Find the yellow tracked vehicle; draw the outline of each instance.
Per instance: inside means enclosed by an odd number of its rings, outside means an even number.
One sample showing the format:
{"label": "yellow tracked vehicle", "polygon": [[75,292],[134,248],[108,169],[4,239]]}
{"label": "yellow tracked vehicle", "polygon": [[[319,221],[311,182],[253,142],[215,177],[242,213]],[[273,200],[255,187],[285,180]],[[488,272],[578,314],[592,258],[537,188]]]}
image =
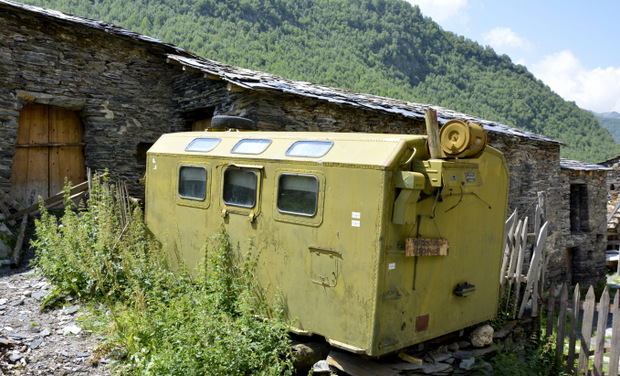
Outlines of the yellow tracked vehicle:
{"label": "yellow tracked vehicle", "polygon": [[451,120],[441,128],[441,158],[430,159],[426,136],[391,134],[214,131],[164,134],[147,153],[146,191],[146,223],[153,234],[183,259],[188,266],[196,267],[203,258],[201,251],[207,237],[216,233],[223,224],[233,244],[239,244],[242,251],[252,246],[260,252],[257,277],[262,286],[269,286],[269,300],[281,295],[293,332],[323,335],[333,346],[372,356],[380,356],[491,319],[496,315],[509,179],[506,163],[500,152],[486,145],[486,136],[479,126]]}

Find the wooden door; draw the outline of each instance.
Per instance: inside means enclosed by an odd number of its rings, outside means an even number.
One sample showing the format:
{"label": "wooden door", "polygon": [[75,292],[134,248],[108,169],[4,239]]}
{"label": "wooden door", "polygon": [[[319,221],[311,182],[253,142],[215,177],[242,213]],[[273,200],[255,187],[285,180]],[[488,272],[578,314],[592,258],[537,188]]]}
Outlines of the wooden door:
{"label": "wooden door", "polygon": [[74,185],[85,181],[85,170],[82,139],[83,131],[79,117],[75,111],[42,105],[29,104],[24,106],[18,119],[18,132],[11,178],[11,192],[14,197],[23,202],[28,201],[32,191],[35,190],[35,200],[38,195],[46,198],[58,193],[63,189],[65,177]]}

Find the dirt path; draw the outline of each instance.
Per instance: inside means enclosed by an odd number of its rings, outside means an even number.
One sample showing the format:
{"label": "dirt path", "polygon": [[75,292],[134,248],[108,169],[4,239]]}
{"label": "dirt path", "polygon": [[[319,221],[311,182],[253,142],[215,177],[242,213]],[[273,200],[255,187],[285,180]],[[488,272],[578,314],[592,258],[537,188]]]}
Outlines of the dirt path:
{"label": "dirt path", "polygon": [[[110,361],[98,357],[95,350],[101,339],[80,327],[78,316],[83,315],[83,309],[77,305],[71,305],[45,312],[39,312],[41,301],[50,289],[50,284],[27,266],[27,260],[20,269],[13,269],[8,266],[0,266],[0,376],[9,375],[110,375]],[[26,255],[25,260],[32,256]]]}

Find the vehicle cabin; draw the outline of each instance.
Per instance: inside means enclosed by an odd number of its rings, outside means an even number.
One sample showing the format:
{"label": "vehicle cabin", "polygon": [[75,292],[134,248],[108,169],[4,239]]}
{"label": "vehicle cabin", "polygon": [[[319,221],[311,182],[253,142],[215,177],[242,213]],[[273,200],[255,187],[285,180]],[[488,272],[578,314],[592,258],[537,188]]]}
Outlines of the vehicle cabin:
{"label": "vehicle cabin", "polygon": [[[146,194],[146,223],[154,235],[191,268],[196,268],[203,259],[205,240],[224,226],[233,244],[246,253],[251,246],[260,253],[256,275],[271,301],[280,295],[293,332],[323,335],[332,345],[354,352],[378,356],[488,320],[496,316],[508,188],[508,171],[502,154],[491,147],[479,148],[471,156],[460,154],[430,160],[426,136],[385,134],[215,131],[165,134],[155,143],[147,153]],[[455,148],[453,139],[446,150],[452,154]]]}

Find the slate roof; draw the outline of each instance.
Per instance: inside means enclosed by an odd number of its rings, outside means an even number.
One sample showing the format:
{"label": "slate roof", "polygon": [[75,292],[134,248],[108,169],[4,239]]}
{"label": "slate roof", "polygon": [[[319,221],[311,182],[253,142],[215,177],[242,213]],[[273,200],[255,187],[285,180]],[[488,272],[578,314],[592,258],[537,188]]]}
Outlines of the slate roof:
{"label": "slate roof", "polygon": [[564,158],[560,158],[560,167],[563,169],[579,171],[607,171],[612,170],[612,168],[606,167],[598,164],[594,164],[585,162],[577,161]]}
{"label": "slate roof", "polygon": [[244,88],[253,90],[281,92],[324,101],[392,114],[397,114],[411,118],[424,118],[424,110],[433,108],[437,113],[438,122],[442,124],[453,119],[458,119],[482,124],[485,130],[519,138],[523,138],[562,145],[563,143],[540,135],[510,127],[500,123],[479,118],[447,109],[442,107],[399,100],[367,94],[358,93],[306,82],[291,80],[272,74],[236,67],[200,57],[177,47],[154,38],[139,34],[106,22],[70,15],[61,12],[23,4],[8,0],[0,0],[0,9],[5,8],[21,9],[61,21],[79,24],[111,34],[132,39],[136,41],[156,45],[163,48],[167,55],[167,60],[216,76],[223,80]]}

